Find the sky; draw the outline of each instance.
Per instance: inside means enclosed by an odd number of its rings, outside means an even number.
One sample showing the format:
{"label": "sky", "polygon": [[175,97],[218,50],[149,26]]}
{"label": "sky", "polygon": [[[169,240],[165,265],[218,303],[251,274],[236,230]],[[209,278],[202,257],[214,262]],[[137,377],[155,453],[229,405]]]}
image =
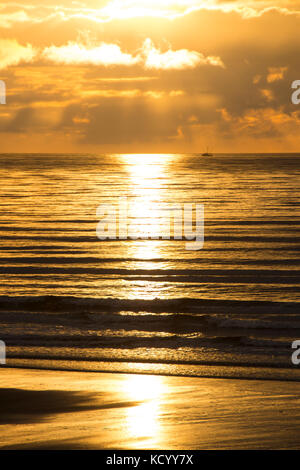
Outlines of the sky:
{"label": "sky", "polygon": [[0,104],[1,152],[67,152],[162,153],[203,152],[207,146],[214,152],[300,152],[300,107],[291,102],[292,82],[300,79],[300,0],[232,0],[63,0],[27,0],[0,2],[0,79],[6,82],[6,105]]}

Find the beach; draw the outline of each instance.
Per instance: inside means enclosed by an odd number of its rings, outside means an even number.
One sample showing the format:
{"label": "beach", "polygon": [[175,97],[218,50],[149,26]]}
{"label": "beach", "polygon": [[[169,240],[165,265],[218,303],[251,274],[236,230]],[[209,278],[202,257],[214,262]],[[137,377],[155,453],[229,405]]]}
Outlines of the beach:
{"label": "beach", "polygon": [[227,449],[299,449],[300,415],[300,383],[277,381],[221,379],[159,376],[130,374],[78,372],[1,368],[0,381],[0,418],[1,422],[0,449],[111,449],[122,450],[163,449],[168,450]]}
{"label": "beach", "polygon": [[[5,344],[6,364],[0,371],[0,449],[125,449],[133,450],[262,449],[295,449],[299,447],[300,407],[300,370],[292,360],[294,341],[300,338],[299,298],[300,224],[298,206],[299,182],[299,154],[219,154],[206,158],[198,154],[14,154],[1,154],[2,173],[0,180],[4,195],[0,219],[0,340]],[[178,239],[166,225],[166,215],[173,204],[182,209],[188,205],[205,207],[204,247],[195,251],[186,248],[187,239]],[[119,212],[120,197],[126,198],[129,233],[141,234],[136,238],[100,240],[97,235],[104,202],[113,215]],[[147,228],[148,236],[141,235]]]}

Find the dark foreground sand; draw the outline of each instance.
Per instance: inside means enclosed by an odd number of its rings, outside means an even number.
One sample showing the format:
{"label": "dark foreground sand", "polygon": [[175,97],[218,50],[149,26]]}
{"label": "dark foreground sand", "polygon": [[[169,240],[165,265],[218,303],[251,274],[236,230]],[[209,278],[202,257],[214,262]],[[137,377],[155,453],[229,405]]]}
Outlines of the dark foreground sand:
{"label": "dark foreground sand", "polygon": [[0,368],[0,449],[183,449],[300,449],[300,383],[267,381],[174,377],[121,374],[70,372]]}

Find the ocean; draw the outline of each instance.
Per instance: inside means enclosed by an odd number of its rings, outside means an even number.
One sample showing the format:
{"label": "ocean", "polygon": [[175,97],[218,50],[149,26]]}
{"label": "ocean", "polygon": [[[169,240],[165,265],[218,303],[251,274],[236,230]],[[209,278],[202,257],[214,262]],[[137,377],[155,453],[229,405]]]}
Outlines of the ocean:
{"label": "ocean", "polygon": [[[300,243],[299,172],[300,154],[218,154],[208,157],[190,154],[1,154],[0,192],[1,196],[0,227],[0,340],[5,341],[8,366],[70,370],[149,373],[195,376],[300,380],[300,367],[292,364],[292,341],[300,339],[299,288]],[[205,210],[203,248],[196,251],[186,250],[186,240],[155,238],[168,205],[185,203],[202,204]],[[98,222],[97,209],[102,204],[117,207],[120,196],[128,200],[130,225],[135,231],[149,226],[153,239],[98,240],[96,232]]]}

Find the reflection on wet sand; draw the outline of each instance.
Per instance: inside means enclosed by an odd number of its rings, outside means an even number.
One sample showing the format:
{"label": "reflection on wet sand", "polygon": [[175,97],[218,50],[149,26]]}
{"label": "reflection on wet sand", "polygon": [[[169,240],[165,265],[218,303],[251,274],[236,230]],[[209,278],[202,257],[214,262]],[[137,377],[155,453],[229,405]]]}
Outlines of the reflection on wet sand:
{"label": "reflection on wet sand", "polygon": [[163,394],[167,392],[167,387],[164,385],[163,378],[158,376],[143,376],[133,375],[127,377],[123,385],[123,389],[126,397],[136,400],[141,402],[136,406],[131,408],[127,408],[126,412],[125,425],[128,436],[140,442],[142,441],[142,446],[146,445],[149,448],[154,448],[158,445],[160,438],[160,416],[162,413],[161,407]]}
{"label": "reflection on wet sand", "polygon": [[300,392],[300,383],[271,381],[215,379],[114,374],[8,369],[2,368],[0,378],[3,403],[9,403],[6,414],[6,420],[2,422],[0,437],[0,449],[163,449],[178,450],[187,449],[295,449],[299,447],[300,411],[298,404]]}

